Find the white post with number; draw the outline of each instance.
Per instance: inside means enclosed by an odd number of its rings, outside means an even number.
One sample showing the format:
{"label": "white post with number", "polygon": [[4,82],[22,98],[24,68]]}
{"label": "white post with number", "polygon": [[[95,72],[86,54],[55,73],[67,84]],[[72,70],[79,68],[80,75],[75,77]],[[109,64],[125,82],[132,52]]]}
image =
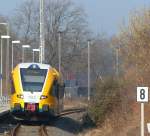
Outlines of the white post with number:
{"label": "white post with number", "polygon": [[141,102],[141,136],[144,136],[144,103],[147,102],[148,102],[148,87],[137,87],[137,102]]}

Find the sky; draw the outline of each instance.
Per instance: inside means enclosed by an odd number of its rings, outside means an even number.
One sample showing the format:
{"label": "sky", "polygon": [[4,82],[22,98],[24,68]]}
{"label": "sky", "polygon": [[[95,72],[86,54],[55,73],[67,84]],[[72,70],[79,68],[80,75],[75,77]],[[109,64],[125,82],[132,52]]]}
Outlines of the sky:
{"label": "sky", "polygon": [[[132,11],[140,9],[144,7],[150,7],[150,0],[73,0],[77,5],[82,6],[86,13],[88,18],[87,19],[89,23],[89,26],[92,31],[96,33],[105,33],[109,35],[112,35],[118,32],[119,31],[119,27],[123,22],[127,24],[129,15]],[[13,10],[17,8],[21,3],[22,1],[26,1],[24,0],[0,0],[0,14],[5,15],[9,15],[10,13],[12,17],[13,11]]]}

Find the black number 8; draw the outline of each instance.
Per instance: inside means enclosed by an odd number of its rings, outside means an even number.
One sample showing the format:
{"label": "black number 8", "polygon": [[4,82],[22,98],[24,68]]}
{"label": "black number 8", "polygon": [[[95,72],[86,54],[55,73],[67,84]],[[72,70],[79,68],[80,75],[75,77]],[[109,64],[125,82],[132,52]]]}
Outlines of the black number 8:
{"label": "black number 8", "polygon": [[142,89],[140,91],[140,99],[145,99],[145,91],[146,90]]}

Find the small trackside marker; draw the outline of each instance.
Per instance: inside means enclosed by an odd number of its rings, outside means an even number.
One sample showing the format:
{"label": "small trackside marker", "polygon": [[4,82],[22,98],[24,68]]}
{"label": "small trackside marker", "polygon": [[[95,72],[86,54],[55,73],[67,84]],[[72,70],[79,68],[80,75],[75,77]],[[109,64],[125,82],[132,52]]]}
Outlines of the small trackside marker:
{"label": "small trackside marker", "polygon": [[144,103],[147,102],[148,102],[148,87],[137,87],[137,102],[140,102],[141,104],[141,135],[139,136],[144,136]]}
{"label": "small trackside marker", "polygon": [[137,87],[137,102],[148,102],[148,87]]}

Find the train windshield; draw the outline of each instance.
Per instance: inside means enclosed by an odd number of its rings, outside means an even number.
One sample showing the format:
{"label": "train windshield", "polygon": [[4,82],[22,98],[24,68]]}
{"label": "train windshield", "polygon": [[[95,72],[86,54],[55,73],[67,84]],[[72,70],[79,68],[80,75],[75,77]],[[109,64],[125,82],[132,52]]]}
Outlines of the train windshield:
{"label": "train windshield", "polygon": [[22,84],[23,88],[23,91],[40,92],[41,92],[44,84],[47,72],[47,70],[45,69],[30,69],[22,68],[20,69],[21,75]]}

